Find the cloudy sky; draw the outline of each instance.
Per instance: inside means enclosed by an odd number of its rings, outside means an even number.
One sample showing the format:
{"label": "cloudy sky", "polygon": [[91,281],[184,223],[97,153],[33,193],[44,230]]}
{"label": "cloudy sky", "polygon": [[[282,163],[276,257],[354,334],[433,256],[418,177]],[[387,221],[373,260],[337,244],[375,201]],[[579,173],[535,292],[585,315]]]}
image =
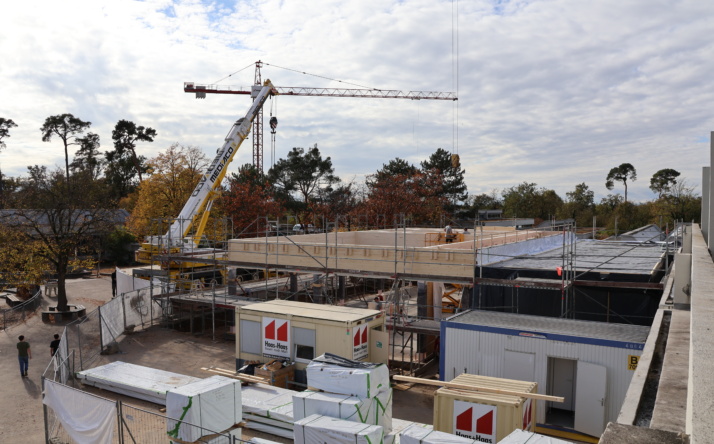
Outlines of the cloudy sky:
{"label": "cloudy sky", "polygon": [[[42,142],[39,129],[47,116],[68,113],[92,122],[92,131],[100,135],[103,150],[112,149],[111,130],[120,118],[157,129],[156,142],[138,146],[138,153],[151,158],[174,142],[201,147],[211,157],[234,121],[246,113],[250,103],[249,97],[210,95],[203,101],[183,92],[183,82],[217,83],[223,86],[249,86],[253,81],[255,60],[266,62],[261,74],[278,86],[339,87],[356,85],[385,89],[459,92],[459,102],[313,97],[278,97],[265,105],[280,120],[275,149],[277,157],[285,157],[290,148],[318,145],[323,155],[330,156],[341,179],[361,181],[395,156],[417,164],[439,147],[460,155],[471,194],[506,188],[528,180],[563,195],[585,181],[599,198],[606,195],[605,178],[610,168],[627,161],[636,167],[639,176],[628,192],[634,200],[650,199],[649,177],[660,168],[675,168],[699,191],[702,165],[709,165],[709,134],[714,128],[714,40],[711,35],[714,2],[703,0],[416,0],[232,0],[210,1],[188,0],[43,0],[16,2],[0,16],[0,117],[11,118],[20,126],[13,128],[0,157],[2,173],[12,176],[24,175],[28,165],[62,166],[65,159],[60,141]],[[251,147],[245,144],[230,169],[251,161]],[[265,163],[270,165],[271,147],[266,136]]]}

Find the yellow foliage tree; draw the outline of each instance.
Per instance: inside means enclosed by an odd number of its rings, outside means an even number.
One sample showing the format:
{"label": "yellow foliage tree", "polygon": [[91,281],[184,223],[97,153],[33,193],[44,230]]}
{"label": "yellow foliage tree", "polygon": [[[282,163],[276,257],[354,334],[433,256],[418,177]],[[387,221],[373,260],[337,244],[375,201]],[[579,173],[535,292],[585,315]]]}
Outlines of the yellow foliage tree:
{"label": "yellow foliage tree", "polygon": [[136,236],[141,239],[148,235],[164,234],[173,218],[177,216],[193,191],[208,163],[208,159],[199,148],[191,146],[186,147],[176,143],[148,162],[150,176],[142,181],[138,189],[138,197],[132,213],[127,222],[127,228]]}

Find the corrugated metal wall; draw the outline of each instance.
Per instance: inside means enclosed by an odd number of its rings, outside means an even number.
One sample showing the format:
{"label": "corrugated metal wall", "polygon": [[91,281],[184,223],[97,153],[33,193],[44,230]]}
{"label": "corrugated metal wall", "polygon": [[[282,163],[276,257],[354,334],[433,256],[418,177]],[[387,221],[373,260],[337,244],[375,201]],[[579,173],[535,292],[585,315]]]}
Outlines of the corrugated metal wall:
{"label": "corrugated metal wall", "polygon": [[[629,355],[641,356],[642,350],[636,350],[522,337],[453,328],[446,328],[444,355],[444,380],[449,381],[460,374],[465,373],[497,377],[504,377],[505,350],[521,352],[535,353],[535,380],[538,384],[540,393],[547,394],[548,357],[579,360],[607,367],[607,400],[605,412],[606,421],[615,421],[618,414],[634,372],[628,369]],[[537,422],[544,423],[546,414],[545,401],[538,401],[537,414]]]}

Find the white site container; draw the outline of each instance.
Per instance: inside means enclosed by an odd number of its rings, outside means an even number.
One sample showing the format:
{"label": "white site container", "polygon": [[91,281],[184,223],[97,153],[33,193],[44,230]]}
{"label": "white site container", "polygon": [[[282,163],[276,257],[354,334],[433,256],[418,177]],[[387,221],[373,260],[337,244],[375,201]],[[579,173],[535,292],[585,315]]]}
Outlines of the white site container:
{"label": "white site container", "polygon": [[325,353],[332,353],[350,359],[370,362],[387,363],[389,338],[385,325],[385,317],[382,311],[331,305],[324,305],[282,300],[273,300],[265,302],[236,307],[236,354],[237,366],[241,366],[246,361],[266,362],[274,358],[295,362],[296,378],[304,378],[304,370],[311,360]]}
{"label": "white site container", "polygon": [[462,373],[537,382],[541,394],[564,397],[566,402],[537,401],[537,423],[543,424],[552,423],[546,416],[551,408],[573,412],[573,430],[593,436],[600,436],[608,422],[616,420],[649,332],[649,327],[505,313],[489,311],[470,310],[448,318],[441,323],[441,346],[440,377],[447,382]]}
{"label": "white site container", "polygon": [[374,398],[360,398],[348,395],[309,391],[301,392],[293,396],[293,414],[296,421],[315,414],[362,423],[382,426],[387,434],[392,430],[392,389],[378,393]]}
{"label": "white site container", "polygon": [[374,444],[383,442],[384,429],[380,426],[370,425],[315,414],[295,422],[294,437],[295,444],[321,444],[325,443],[336,444]]}
{"label": "white site container", "polygon": [[516,430],[497,443],[499,444],[568,444],[571,442],[527,431],[520,430]]}
{"label": "white site container", "polygon": [[317,389],[332,393],[336,393],[356,396],[360,398],[370,398],[375,396],[380,392],[389,390],[390,384],[388,367],[383,364],[373,368],[350,368],[315,360],[308,365],[306,369],[308,386]]}
{"label": "white site container", "polygon": [[444,432],[436,431],[429,425],[419,424],[415,423],[402,431],[399,435],[399,444],[473,444],[479,442],[472,439],[465,438]]}
{"label": "white site container", "polygon": [[242,421],[241,390],[241,381],[221,376],[215,375],[197,382],[191,383],[168,391],[166,397],[167,433],[169,437],[191,442],[197,440],[202,436],[229,429]]}

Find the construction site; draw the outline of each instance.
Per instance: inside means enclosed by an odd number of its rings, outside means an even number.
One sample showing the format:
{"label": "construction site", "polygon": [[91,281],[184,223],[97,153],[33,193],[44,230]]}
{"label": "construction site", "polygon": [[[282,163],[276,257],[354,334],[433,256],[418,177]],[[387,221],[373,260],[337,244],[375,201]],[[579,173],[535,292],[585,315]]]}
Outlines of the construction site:
{"label": "construction site", "polygon": [[[515,219],[494,227],[478,219],[455,226],[413,227],[403,222],[374,229],[354,229],[338,222],[303,225],[263,217],[263,231],[206,244],[205,237],[210,211],[234,154],[253,129],[253,165],[263,171],[262,106],[271,95],[326,95],[457,100],[452,93],[340,90],[282,89],[261,78],[259,68],[251,90],[228,90],[187,82],[183,89],[202,98],[207,94],[250,94],[254,100],[246,116],[237,120],[180,213],[159,226],[161,230],[145,239],[135,256],[141,267],[116,269],[116,296],[63,329],[59,349],[42,375],[45,442],[308,443],[453,443],[680,442],[606,439],[609,428],[621,425],[649,429],[662,417],[660,400],[669,374],[663,370],[670,327],[689,309],[693,292],[692,255],[699,227],[681,222],[671,231],[652,225],[602,240],[568,222],[543,228],[527,227]],[[122,359],[132,342],[157,330],[204,338],[222,346],[219,365],[165,366],[157,359],[136,357],[131,363]],[[407,407],[416,398],[430,407],[420,414]],[[664,432],[678,434],[682,424],[674,420]],[[681,389],[666,398],[682,400]]]}

